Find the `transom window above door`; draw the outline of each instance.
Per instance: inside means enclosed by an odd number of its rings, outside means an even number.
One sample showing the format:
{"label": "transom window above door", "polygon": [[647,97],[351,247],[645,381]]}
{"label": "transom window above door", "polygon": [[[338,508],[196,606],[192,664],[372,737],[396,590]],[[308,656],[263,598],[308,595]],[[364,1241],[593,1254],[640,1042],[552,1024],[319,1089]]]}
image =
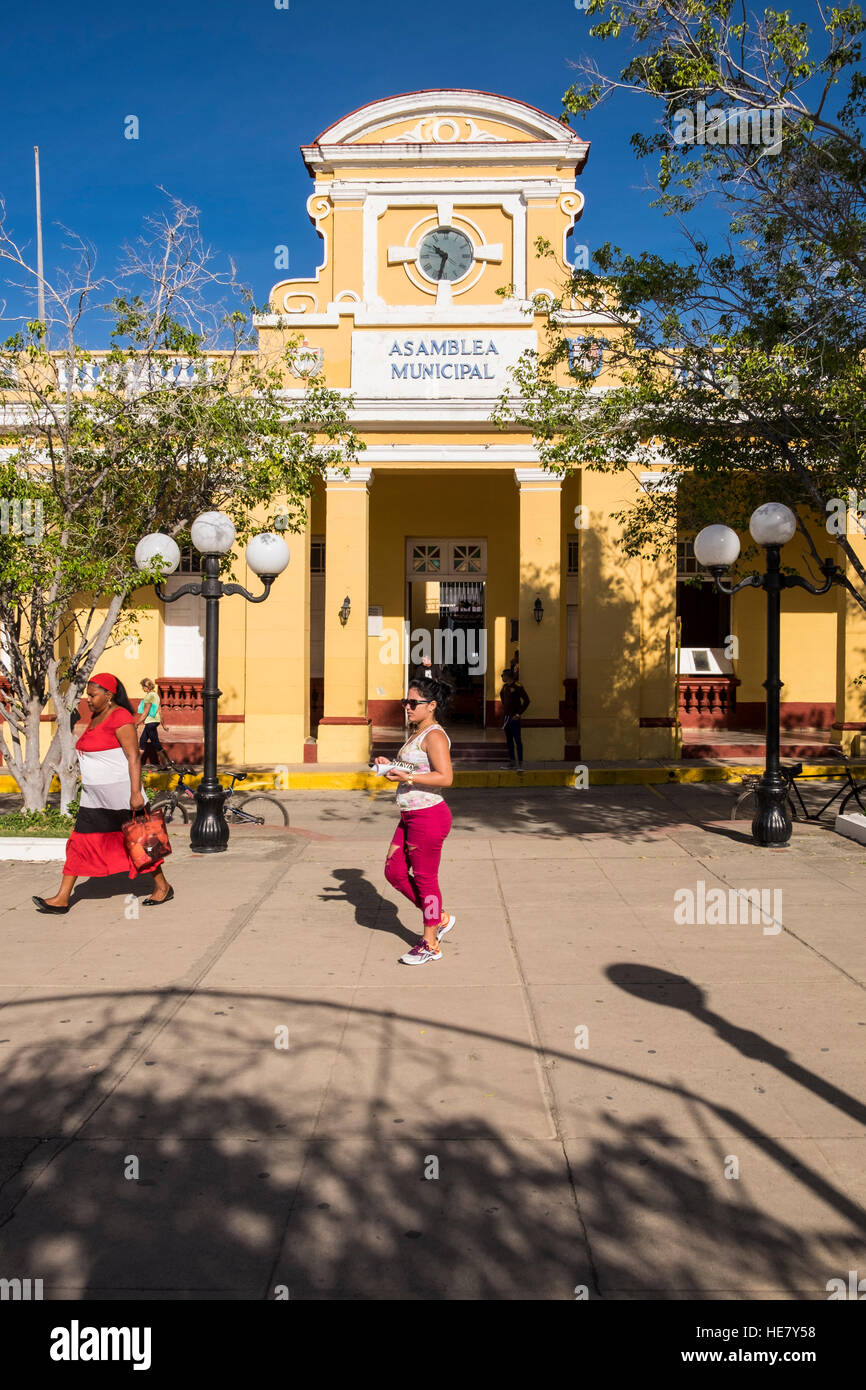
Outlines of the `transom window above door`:
{"label": "transom window above door", "polygon": [[441,570],[441,547],[437,545],[414,544],[411,551],[411,571],[416,574],[439,574]]}
{"label": "transom window above door", "polygon": [[410,538],[407,542],[407,578],[454,578],[468,576],[486,577],[487,563],[486,540],[478,539],[471,540],[425,539]]}

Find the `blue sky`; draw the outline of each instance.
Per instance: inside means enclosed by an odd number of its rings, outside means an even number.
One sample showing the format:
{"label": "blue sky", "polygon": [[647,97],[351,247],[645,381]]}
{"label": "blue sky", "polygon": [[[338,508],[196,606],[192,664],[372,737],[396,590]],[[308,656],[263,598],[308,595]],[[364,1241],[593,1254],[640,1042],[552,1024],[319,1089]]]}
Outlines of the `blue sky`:
{"label": "blue sky", "polygon": [[[90,9],[50,0],[5,13],[1,36],[4,81],[0,187],[12,232],[34,245],[33,144],[40,146],[46,274],[59,262],[64,239],[58,221],[94,242],[102,271],[111,270],[122,242],[138,234],[143,218],[161,207],[160,186],[201,210],[204,235],[215,250],[232,255],[260,304],[283,272],[274,269],[274,246],[289,246],[291,276],[309,275],[320,260],[320,244],[304,208],[312,185],[298,150],[334,120],[372,99],[425,87],[468,87],[511,95],[559,116],[563,93],[574,78],[568,62],[591,52],[611,71],[626,47],[590,39],[588,17],[569,0],[500,0],[497,4],[447,0],[399,6],[343,0],[289,0],[289,9],[276,9],[273,0],[198,0],[102,5]],[[609,239],[633,251],[652,249],[671,255],[681,243],[672,223],[649,209],[644,167],[628,146],[632,130],[649,128],[657,112],[641,98],[622,93],[576,128],[592,143],[589,159],[579,183],[588,203],[573,238],[593,247]],[[124,139],[124,118],[133,113],[140,121],[140,139]],[[4,288],[8,314],[24,310],[22,295]]]}

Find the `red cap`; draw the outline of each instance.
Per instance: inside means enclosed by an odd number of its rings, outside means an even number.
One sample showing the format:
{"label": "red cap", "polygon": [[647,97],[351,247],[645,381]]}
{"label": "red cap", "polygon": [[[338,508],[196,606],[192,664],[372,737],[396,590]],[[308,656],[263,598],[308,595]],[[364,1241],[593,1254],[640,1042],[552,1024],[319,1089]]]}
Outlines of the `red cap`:
{"label": "red cap", "polygon": [[116,677],[107,673],[90,676],[89,682],[100,686],[112,694],[116,694],[118,683]]}

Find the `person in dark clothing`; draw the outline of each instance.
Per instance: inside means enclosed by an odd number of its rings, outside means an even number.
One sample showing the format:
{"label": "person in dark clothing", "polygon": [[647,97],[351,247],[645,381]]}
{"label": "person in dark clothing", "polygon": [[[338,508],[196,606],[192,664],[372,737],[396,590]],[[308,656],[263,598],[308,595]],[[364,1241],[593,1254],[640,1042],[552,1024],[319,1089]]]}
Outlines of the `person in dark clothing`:
{"label": "person in dark clothing", "polygon": [[523,751],[521,727],[521,717],[530,703],[527,692],[515,677],[512,669],[508,668],[502,672],[503,685],[500,691],[500,701],[504,717],[503,724],[508,744],[510,763],[501,765],[503,769],[523,771]]}
{"label": "person in dark clothing", "polygon": [[441,665],[433,663],[430,657],[423,657],[420,664],[414,670],[412,676],[412,680],[419,679],[430,679],[438,681],[448,680],[444,669]]}

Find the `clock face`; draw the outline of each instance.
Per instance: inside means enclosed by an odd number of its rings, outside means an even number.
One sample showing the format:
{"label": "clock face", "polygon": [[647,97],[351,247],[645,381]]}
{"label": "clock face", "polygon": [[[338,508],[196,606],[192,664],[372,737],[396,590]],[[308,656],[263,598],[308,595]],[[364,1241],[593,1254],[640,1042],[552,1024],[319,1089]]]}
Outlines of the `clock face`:
{"label": "clock face", "polygon": [[454,228],[440,227],[424,236],[419,247],[418,264],[426,276],[433,281],[456,281],[468,272],[474,261],[473,247],[468,237]]}

